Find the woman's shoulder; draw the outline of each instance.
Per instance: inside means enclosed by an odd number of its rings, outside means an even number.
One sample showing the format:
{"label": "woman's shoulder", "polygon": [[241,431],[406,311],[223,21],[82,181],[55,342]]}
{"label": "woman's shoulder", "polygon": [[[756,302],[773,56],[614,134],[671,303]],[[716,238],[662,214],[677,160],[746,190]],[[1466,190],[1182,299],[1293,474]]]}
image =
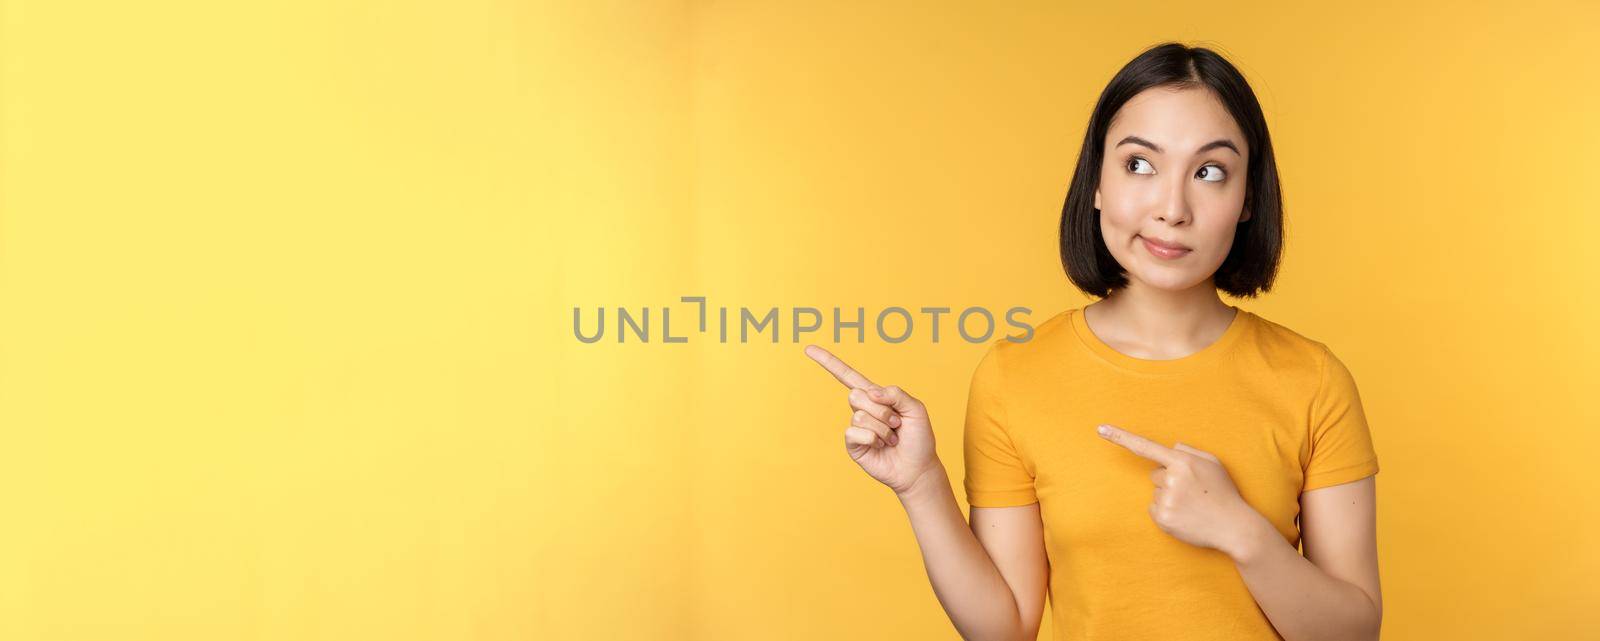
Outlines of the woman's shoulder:
{"label": "woman's shoulder", "polygon": [[1003,336],[989,339],[986,356],[1006,363],[1006,369],[1025,368],[1045,360],[1058,359],[1063,352],[1064,342],[1072,339],[1071,315],[1079,311],[1082,307],[1066,309],[1055,313],[1034,324],[1013,325],[1010,331]]}
{"label": "woman's shoulder", "polygon": [[1034,324],[1026,322],[1010,324],[1008,331],[998,338],[993,338],[988,341],[994,349],[1015,352],[1029,351],[1029,346],[1061,340],[1063,334],[1070,331],[1070,315],[1082,308],[1071,308],[1055,313]]}
{"label": "woman's shoulder", "polygon": [[1253,340],[1250,342],[1276,366],[1283,367],[1298,363],[1304,365],[1313,370],[1319,370],[1324,362],[1333,352],[1326,342],[1291,328],[1284,324],[1255,313],[1250,313],[1253,324]]}

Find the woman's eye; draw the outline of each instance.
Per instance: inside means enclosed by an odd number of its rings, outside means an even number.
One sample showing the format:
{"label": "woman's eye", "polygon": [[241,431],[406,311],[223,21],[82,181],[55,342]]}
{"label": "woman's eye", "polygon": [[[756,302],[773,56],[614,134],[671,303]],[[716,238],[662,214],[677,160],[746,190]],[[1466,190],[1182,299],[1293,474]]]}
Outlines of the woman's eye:
{"label": "woman's eye", "polygon": [[[1212,165],[1208,165],[1201,168],[1200,172],[1198,174],[1202,180],[1205,180],[1209,182],[1220,182],[1225,178],[1225,174],[1220,166]],[[1206,178],[1205,175],[1207,169],[1216,170],[1213,174],[1214,178]]]}
{"label": "woman's eye", "polygon": [[1148,166],[1150,164],[1145,159],[1138,157],[1133,157],[1128,161],[1127,168],[1134,173],[1139,174],[1146,174],[1153,173],[1153,166],[1151,167],[1151,171],[1145,172],[1139,171],[1135,168],[1138,167],[1138,163],[1143,163]]}

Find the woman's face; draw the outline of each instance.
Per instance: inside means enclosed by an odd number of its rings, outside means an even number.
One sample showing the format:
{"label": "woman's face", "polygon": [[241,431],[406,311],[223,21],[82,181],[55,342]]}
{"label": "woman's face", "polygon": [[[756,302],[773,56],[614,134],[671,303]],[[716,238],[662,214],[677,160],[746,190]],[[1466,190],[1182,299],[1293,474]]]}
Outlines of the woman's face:
{"label": "woman's face", "polygon": [[[1100,231],[1111,254],[1124,267],[1130,280],[1163,290],[1184,290],[1210,281],[1232,247],[1237,224],[1249,218],[1243,210],[1249,157],[1244,137],[1231,115],[1209,90],[1156,87],[1141,92],[1119,108],[1108,130],[1095,205],[1100,211]],[[1163,253],[1160,249],[1147,246],[1147,239],[1181,245],[1189,250]]]}

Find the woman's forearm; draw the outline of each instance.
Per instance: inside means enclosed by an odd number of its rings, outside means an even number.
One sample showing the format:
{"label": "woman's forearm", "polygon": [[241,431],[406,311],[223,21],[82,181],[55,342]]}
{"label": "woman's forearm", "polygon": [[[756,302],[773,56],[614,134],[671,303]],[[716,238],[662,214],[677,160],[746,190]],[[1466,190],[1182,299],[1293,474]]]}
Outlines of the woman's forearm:
{"label": "woman's forearm", "polygon": [[920,548],[926,570],[937,598],[962,637],[969,640],[1014,641],[1022,636],[1020,613],[1012,591],[962,515],[943,465],[936,462],[933,469],[912,489],[897,495],[905,508]]}
{"label": "woman's forearm", "polygon": [[1379,638],[1380,618],[1377,608],[1365,591],[1356,585],[1329,575],[1290,545],[1265,518],[1261,517],[1248,531],[1239,545],[1230,554],[1249,590],[1278,633],[1287,641],[1375,641]]}

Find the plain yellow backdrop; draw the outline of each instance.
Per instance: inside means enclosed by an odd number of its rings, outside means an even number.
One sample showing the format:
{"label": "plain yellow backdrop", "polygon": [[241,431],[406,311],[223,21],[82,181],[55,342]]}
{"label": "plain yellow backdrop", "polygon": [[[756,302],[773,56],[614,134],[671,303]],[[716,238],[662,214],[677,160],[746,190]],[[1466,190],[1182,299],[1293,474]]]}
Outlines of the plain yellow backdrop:
{"label": "plain yellow backdrop", "polygon": [[[1380,456],[1379,518],[1386,639],[1597,638],[1600,415],[1596,237],[1600,237],[1600,83],[1595,83],[1600,16],[1593,3],[1204,3],[634,2],[99,2],[3,0],[0,17],[0,639],[25,641],[112,639],[954,639],[898,503],[845,456],[845,391],[789,342],[581,343],[572,334],[572,308],[683,306],[679,296],[706,296],[713,307],[1029,306],[1033,323],[1088,301],[1060,274],[1054,229],[1090,110],[1105,81],[1143,48],[1170,39],[1216,48],[1244,70],[1268,116],[1286,192],[1288,244],[1275,292],[1238,304],[1332,346],[1357,377]],[[954,339],[887,344],[820,341],[882,384],[900,384],[929,403],[943,462],[961,479],[960,417],[981,346]]]}

